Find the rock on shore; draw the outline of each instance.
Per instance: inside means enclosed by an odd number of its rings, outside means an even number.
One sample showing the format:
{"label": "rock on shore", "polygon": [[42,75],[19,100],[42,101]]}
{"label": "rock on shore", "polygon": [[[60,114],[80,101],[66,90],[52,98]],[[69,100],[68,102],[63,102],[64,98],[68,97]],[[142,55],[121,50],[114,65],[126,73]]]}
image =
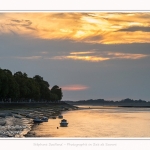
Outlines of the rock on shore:
{"label": "rock on shore", "polygon": [[[33,138],[34,136],[34,132],[33,134],[31,130],[33,125],[34,125],[33,120],[34,119],[38,117],[38,118],[47,117],[50,119],[54,116],[56,117],[61,114],[62,111],[66,111],[73,110],[77,109],[77,107],[64,103],[61,104],[43,105],[31,105],[21,107],[23,108],[17,107],[12,107],[12,109],[10,104],[9,103],[9,107],[5,107],[5,110],[3,107],[3,110],[0,110],[0,137],[15,137],[19,138],[26,137],[24,136],[28,133],[32,133]],[[1,107],[1,103],[0,105]]]}

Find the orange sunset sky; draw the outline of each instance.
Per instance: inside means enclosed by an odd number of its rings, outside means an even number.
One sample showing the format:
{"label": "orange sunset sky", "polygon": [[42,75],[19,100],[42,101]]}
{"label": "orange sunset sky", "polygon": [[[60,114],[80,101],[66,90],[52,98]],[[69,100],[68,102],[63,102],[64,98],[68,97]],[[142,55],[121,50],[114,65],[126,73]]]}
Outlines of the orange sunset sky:
{"label": "orange sunset sky", "polygon": [[64,89],[64,100],[69,99],[73,100],[94,98],[117,99],[130,97],[131,98],[142,98],[147,100],[150,95],[147,89],[150,85],[148,78],[150,74],[148,62],[150,64],[150,51],[150,12],[96,12],[89,12],[18,12],[0,13],[0,56],[1,68],[9,69],[13,72],[18,71],[26,72],[30,76],[37,74],[42,76],[52,85],[57,84]]}

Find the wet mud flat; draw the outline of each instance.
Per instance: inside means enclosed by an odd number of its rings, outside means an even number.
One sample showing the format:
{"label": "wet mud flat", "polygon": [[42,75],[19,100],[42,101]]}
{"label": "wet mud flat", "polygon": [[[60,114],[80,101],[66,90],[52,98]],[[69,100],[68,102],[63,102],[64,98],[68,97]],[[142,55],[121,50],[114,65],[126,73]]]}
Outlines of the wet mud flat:
{"label": "wet mud flat", "polygon": [[10,137],[15,138],[13,137],[19,138],[30,137],[34,137],[34,133],[32,133],[32,129],[35,124],[34,125],[33,119],[38,118],[47,117],[48,119],[52,119],[57,117],[62,114],[60,113],[63,111],[67,111],[79,109],[77,107],[66,103],[37,103],[39,104],[33,103],[22,104],[24,103],[20,104],[0,104],[0,138],[5,137],[3,138]]}

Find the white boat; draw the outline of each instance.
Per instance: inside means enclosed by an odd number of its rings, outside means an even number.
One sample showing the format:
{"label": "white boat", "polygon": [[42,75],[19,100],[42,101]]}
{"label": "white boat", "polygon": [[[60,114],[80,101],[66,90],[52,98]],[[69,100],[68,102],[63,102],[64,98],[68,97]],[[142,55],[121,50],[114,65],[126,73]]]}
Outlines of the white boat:
{"label": "white boat", "polygon": [[48,122],[48,118],[46,117],[42,117],[44,118],[39,119],[41,118],[37,118],[33,119],[33,122],[36,123]]}
{"label": "white boat", "polygon": [[67,127],[68,125],[68,123],[66,119],[62,119],[60,123],[60,126],[63,127]]}

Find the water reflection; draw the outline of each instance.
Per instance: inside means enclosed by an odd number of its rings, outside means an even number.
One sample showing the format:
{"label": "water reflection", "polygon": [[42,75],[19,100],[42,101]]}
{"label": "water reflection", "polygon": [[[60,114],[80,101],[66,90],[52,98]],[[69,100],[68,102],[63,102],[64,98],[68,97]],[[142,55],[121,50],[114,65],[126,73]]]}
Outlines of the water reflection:
{"label": "water reflection", "polygon": [[56,137],[54,138],[61,137],[83,137],[83,138],[87,137],[91,138],[98,137],[100,138],[105,137],[114,137],[112,138],[119,137],[150,137],[150,108],[118,108],[114,107],[108,108],[98,108],[90,106],[90,109],[84,109],[72,111],[70,111],[62,113],[64,120],[65,118],[69,122],[68,127],[60,127],[60,123],[61,119],[49,119],[49,121],[34,127],[34,131],[36,136],[39,137]]}

